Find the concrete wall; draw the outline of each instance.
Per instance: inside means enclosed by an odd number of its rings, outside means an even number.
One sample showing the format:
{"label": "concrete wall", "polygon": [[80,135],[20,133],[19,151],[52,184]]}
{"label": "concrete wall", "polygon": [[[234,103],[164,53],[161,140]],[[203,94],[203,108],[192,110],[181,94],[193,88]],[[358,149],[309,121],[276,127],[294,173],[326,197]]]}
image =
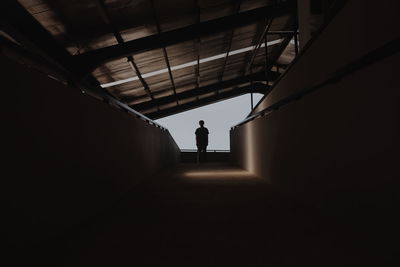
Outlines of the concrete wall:
{"label": "concrete wall", "polygon": [[[398,80],[400,73],[398,66],[400,55],[397,54],[363,69],[345,78],[338,83],[327,86],[319,90],[266,115],[249,122],[231,131],[231,150],[235,161],[244,168],[266,179],[271,183],[297,189],[315,187],[322,188],[343,187],[356,185],[373,186],[397,182],[400,175],[398,166],[400,146],[399,138],[400,134],[400,90]],[[395,1],[386,1],[378,5],[372,1],[348,1],[350,2],[326,30],[308,49],[273,90],[271,94],[258,108],[258,111],[326,76],[333,70],[394,38],[394,31],[399,32],[392,8]],[[369,36],[368,43],[363,37],[378,26],[371,28],[369,21],[374,10],[376,12],[374,22],[386,30]]]}
{"label": "concrete wall", "polygon": [[22,246],[26,243],[38,242],[57,236],[73,225],[80,223],[110,206],[134,186],[166,166],[178,162],[180,155],[180,151],[168,131],[164,131],[113,107],[53,80],[34,70],[21,65],[4,56],[0,56],[0,65],[3,115],[2,124],[2,146],[3,162],[1,183],[3,202],[2,223],[6,223],[6,230],[11,242],[16,246]]}

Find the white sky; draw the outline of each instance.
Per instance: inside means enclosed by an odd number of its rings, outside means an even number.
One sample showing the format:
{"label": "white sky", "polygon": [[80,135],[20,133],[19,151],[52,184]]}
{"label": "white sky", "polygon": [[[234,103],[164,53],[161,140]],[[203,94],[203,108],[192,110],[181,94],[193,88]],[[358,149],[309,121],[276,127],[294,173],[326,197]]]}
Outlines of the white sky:
{"label": "white sky", "polygon": [[[174,138],[180,149],[197,149],[195,143],[195,131],[199,126],[198,121],[203,120],[210,133],[209,136],[209,144],[207,149],[229,150],[229,131],[231,127],[243,120],[251,112],[251,105],[250,94],[241,96],[191,110],[177,114],[157,120],[156,122],[166,127]],[[253,94],[254,102],[254,106],[261,99],[262,95],[260,94]]]}

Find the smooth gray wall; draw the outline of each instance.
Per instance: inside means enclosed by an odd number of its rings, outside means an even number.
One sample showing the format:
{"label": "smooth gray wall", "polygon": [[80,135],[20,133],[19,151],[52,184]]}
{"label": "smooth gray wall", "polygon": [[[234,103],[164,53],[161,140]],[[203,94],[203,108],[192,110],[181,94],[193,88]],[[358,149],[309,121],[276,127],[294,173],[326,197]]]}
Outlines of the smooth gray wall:
{"label": "smooth gray wall", "polygon": [[[356,185],[373,186],[391,183],[398,180],[400,173],[398,166],[400,146],[399,138],[400,104],[400,91],[398,79],[400,72],[398,65],[400,58],[398,54],[369,66],[345,78],[338,83],[327,86],[260,118],[253,120],[231,131],[231,145],[234,161],[244,168],[273,183],[295,188],[319,187],[343,187]],[[394,13],[391,9],[393,1],[385,1],[388,5],[371,5],[372,1],[349,1],[349,5],[342,11],[326,30],[303,54],[260,106],[260,110],[281,99],[330,74],[333,67],[339,67],[335,55],[345,64],[363,53],[354,53],[354,47],[359,44],[361,52],[367,52],[395,38],[393,34],[397,19],[392,17],[392,24],[388,24],[385,15],[390,16]],[[386,30],[370,36],[371,43],[366,44],[359,34],[370,30],[367,22],[364,26],[361,21],[371,18],[364,15],[373,11],[381,12],[383,8],[388,11],[380,14],[374,21]],[[321,56],[321,51],[325,51],[326,57]],[[344,43],[349,47],[349,51],[343,47]]]}
{"label": "smooth gray wall", "polygon": [[3,143],[2,148],[3,159],[2,163],[3,215],[2,222],[7,225],[6,230],[11,242],[18,246],[51,238],[65,231],[71,226],[77,224],[98,213],[120,199],[123,194],[142,181],[149,178],[163,167],[179,162],[180,151],[169,133],[129,114],[49,78],[33,69],[21,65],[3,55],[0,60],[3,115],[2,126]]}

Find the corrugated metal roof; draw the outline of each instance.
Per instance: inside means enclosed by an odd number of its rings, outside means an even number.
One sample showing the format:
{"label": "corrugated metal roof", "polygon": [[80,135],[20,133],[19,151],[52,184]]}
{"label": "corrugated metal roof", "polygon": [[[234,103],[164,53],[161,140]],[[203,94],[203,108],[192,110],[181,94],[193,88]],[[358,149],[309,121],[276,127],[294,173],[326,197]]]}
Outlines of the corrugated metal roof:
{"label": "corrugated metal roof", "polygon": [[[155,0],[151,1],[141,0],[19,0],[20,4],[61,44],[73,55],[84,55],[88,52],[98,52],[100,48],[118,48],[118,44],[164,34],[168,41],[165,46],[160,45],[156,48],[141,52],[123,53],[115,59],[93,62],[94,68],[90,70],[92,74],[106,90],[116,98],[133,107],[138,104],[185,92],[238,77],[272,68],[278,59],[281,65],[288,64],[294,56],[292,43],[286,49],[282,46],[283,40],[291,39],[291,33],[270,34],[277,31],[296,31],[295,19],[291,12],[277,12],[275,17],[262,16],[255,18],[244,18],[248,21],[242,25],[233,20],[232,27],[225,25],[219,30],[209,28],[209,35],[206,29],[199,30],[202,34],[189,33],[190,38],[176,43],[172,40],[168,40],[168,35],[171,31],[184,29],[196,25],[205,25],[206,22],[233,17],[234,15],[269,7],[277,8],[293,1],[259,0],[168,0]],[[196,107],[196,100],[213,97],[218,92],[208,92],[188,98],[177,98],[171,102],[145,110],[138,110],[146,115],[152,113],[154,117],[164,117],[173,106],[179,113],[179,105],[193,103]],[[261,38],[266,26],[271,22],[267,36],[268,46],[268,55],[265,54],[265,47],[261,47],[254,59],[251,70],[246,69],[254,53],[254,47],[260,42],[266,44]],[[244,84],[244,83],[231,87],[216,87],[216,91],[226,92]],[[126,56],[131,56],[139,71],[138,74],[129,64]],[[110,86],[105,84],[121,81],[121,83]],[[171,77],[168,68],[168,63],[171,68]],[[139,72],[145,82],[139,79]],[[118,34],[123,40],[118,40]]]}

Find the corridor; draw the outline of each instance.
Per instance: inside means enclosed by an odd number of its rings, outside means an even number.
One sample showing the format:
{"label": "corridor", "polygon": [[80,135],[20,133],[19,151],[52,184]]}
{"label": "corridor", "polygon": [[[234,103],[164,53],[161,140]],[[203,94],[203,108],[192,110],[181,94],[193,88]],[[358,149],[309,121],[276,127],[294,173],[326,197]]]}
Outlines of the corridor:
{"label": "corridor", "polygon": [[[75,240],[79,245],[79,261],[72,260],[71,266],[181,266],[221,266],[221,259],[226,263],[243,265],[251,258],[258,257],[255,244],[261,244],[264,236],[260,228],[271,214],[265,214],[265,193],[269,188],[262,180],[240,169],[224,164],[210,164],[204,165],[186,164],[180,166],[164,175],[158,177],[152,182],[146,182],[127,195],[114,210],[90,226],[91,235],[85,237],[87,244],[81,248],[81,239]],[[76,243],[71,243],[74,251]]]}
{"label": "corridor", "polygon": [[[400,54],[399,1],[393,0],[287,0],[283,1],[245,0],[200,0],[196,1],[176,0],[129,1],[119,0],[57,1],[47,0],[1,0],[0,5],[0,69],[3,98],[1,188],[1,267],[61,266],[66,267],[170,267],[326,267],[359,266],[400,267],[400,178],[400,110],[399,69]],[[213,133],[219,131],[204,118],[178,119],[178,126],[185,126],[180,134],[195,142],[196,121],[205,120],[210,134],[208,145],[207,163],[195,164],[196,152],[184,151],[172,135],[178,127],[161,125],[159,119],[243,95],[249,97],[248,112],[245,117],[234,116],[237,123],[222,130],[230,150],[218,151]],[[219,126],[245,105],[238,104],[211,113]],[[263,94],[256,104],[252,94]]]}

